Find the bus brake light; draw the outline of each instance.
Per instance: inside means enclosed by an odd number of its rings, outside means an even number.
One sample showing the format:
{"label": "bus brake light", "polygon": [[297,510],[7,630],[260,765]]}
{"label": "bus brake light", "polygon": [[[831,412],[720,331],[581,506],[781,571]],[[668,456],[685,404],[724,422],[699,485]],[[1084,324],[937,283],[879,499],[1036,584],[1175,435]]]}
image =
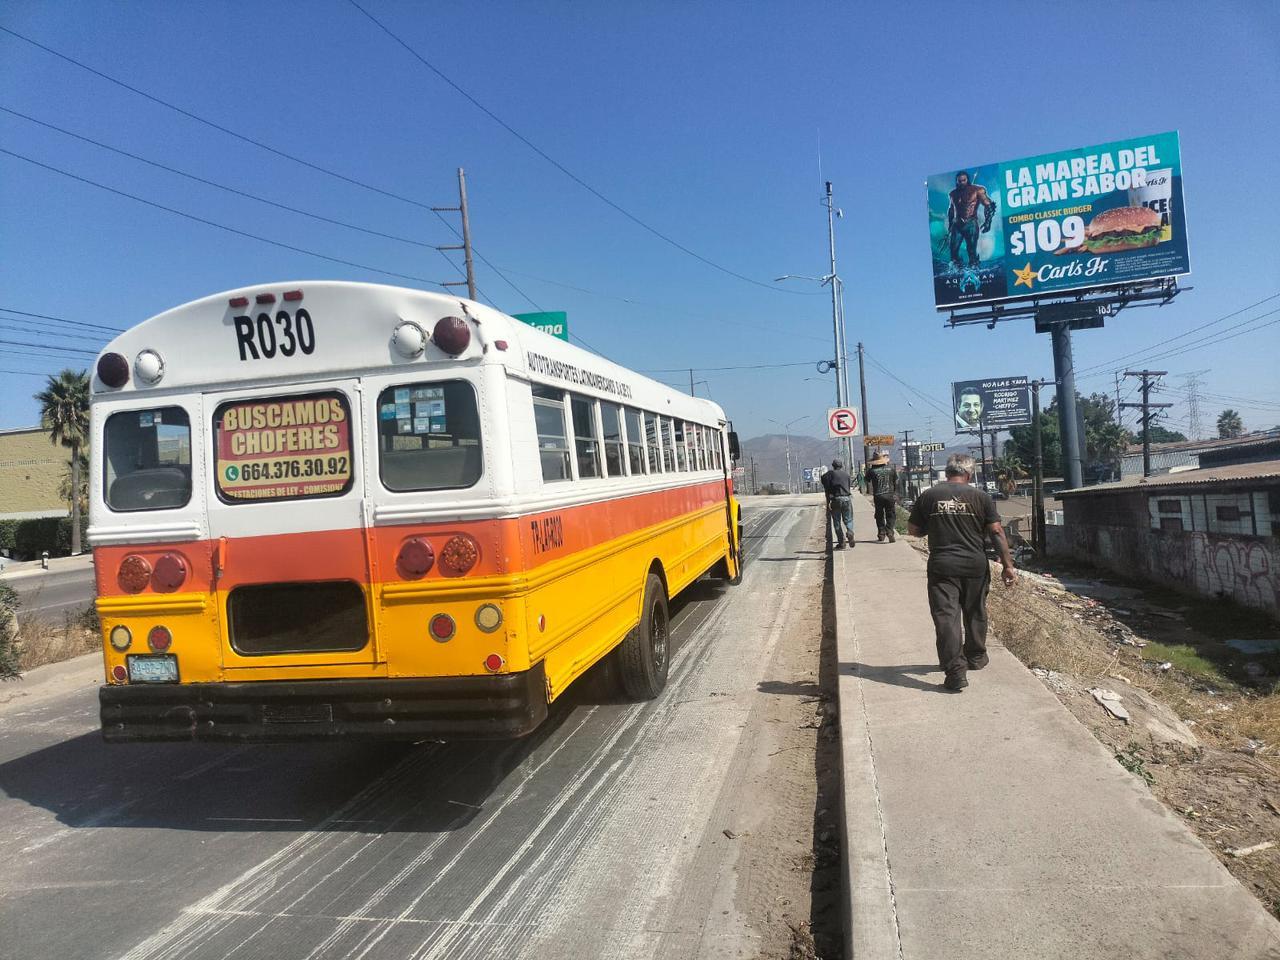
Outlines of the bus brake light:
{"label": "bus brake light", "polygon": [[152,650],[158,653],[164,653],[170,648],[173,638],[170,630],[166,627],[162,625],[157,625],[150,630],[148,636],[148,644]]}
{"label": "bus brake light", "polygon": [[429,625],[429,630],[433,639],[442,643],[452,639],[456,631],[456,623],[452,617],[444,613],[438,613],[431,618]]}
{"label": "bus brake light", "polygon": [[473,538],[465,534],[456,534],[447,541],[441,552],[439,561],[441,572],[447,576],[463,576],[474,568],[479,558],[479,545]]}
{"label": "bus brake light", "polygon": [[97,366],[97,374],[100,381],[108,387],[117,389],[122,387],[129,381],[129,362],[123,355],[113,352],[104,354],[99,360]]}
{"label": "bus brake light", "polygon": [[404,579],[416,580],[424,576],[431,570],[435,559],[433,550],[429,542],[424,539],[415,537],[406,541],[400,549],[397,559],[397,567],[398,571]]}
{"label": "bus brake light", "polygon": [[117,581],[121,589],[128,593],[136,594],[144,590],[151,579],[152,569],[150,564],[144,557],[134,554],[125,557],[121,562],[118,572]]}
{"label": "bus brake light", "polygon": [[466,350],[470,342],[471,333],[467,322],[461,318],[452,316],[445,316],[438,321],[432,331],[432,341],[442,350],[452,356],[458,356]]}

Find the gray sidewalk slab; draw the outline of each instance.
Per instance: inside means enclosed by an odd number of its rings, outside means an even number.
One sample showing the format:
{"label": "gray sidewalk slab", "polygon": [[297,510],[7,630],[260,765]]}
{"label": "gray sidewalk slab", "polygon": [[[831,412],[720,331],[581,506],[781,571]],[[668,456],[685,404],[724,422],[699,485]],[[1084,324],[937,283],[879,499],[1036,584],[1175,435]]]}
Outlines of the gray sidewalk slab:
{"label": "gray sidewalk slab", "polygon": [[855,959],[966,960],[973,958],[1129,958],[1137,960],[1280,958],[1280,925],[1195,836],[1099,743],[1016,658],[991,638],[991,661],[960,695],[942,691],[925,591],[925,558],[905,542],[876,544],[871,505],[855,496],[857,548],[833,554],[833,585],[836,602],[850,956]]}

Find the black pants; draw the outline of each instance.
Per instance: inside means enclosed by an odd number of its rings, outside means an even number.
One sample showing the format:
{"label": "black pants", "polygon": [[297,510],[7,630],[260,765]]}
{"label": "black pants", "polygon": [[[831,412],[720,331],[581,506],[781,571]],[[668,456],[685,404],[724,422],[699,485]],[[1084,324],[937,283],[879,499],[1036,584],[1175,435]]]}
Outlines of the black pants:
{"label": "black pants", "polygon": [[928,598],[936,634],[936,643],[939,665],[949,679],[964,677],[969,666],[979,667],[987,664],[986,641],[987,623],[986,600],[990,585],[989,569],[980,577],[954,577],[928,573]]}
{"label": "black pants", "polygon": [[885,535],[895,531],[896,515],[896,500],[891,497],[873,496],[877,531],[879,535]]}

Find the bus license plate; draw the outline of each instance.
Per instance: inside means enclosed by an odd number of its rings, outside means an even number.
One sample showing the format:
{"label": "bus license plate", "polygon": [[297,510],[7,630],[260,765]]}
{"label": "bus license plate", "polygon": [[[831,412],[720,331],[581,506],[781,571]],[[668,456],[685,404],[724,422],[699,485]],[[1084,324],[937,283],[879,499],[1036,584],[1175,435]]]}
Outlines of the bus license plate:
{"label": "bus license plate", "polygon": [[127,657],[127,664],[130,682],[138,683],[175,683],[179,680],[177,659],[175,655],[135,655]]}

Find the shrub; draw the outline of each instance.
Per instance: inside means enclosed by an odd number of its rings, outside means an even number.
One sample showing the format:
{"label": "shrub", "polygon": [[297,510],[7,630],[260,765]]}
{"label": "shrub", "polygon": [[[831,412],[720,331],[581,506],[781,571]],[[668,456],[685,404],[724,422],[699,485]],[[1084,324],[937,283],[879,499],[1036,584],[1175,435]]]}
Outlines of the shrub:
{"label": "shrub", "polygon": [[6,584],[0,583],[0,680],[17,678],[19,674],[17,643],[17,612],[20,601],[15,591]]}

